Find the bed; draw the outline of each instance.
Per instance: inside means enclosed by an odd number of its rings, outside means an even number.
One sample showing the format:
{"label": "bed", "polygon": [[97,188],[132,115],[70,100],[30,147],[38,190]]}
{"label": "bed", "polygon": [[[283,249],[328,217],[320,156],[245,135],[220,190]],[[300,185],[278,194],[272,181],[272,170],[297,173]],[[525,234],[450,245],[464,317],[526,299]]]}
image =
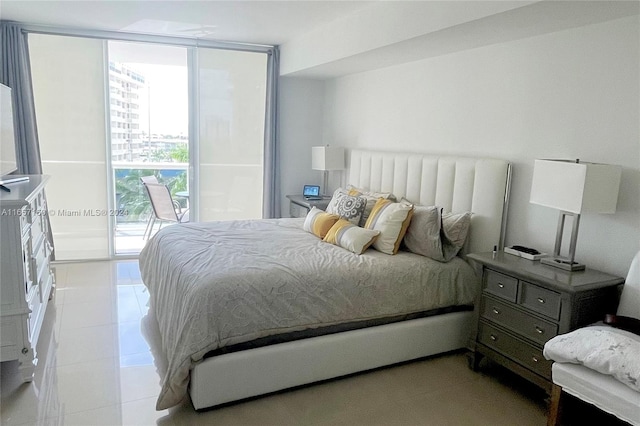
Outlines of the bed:
{"label": "bed", "polygon": [[[393,256],[370,249],[360,256],[325,242],[302,229],[303,219],[274,219],[185,224],[163,229],[147,245],[140,255],[141,276],[150,293],[150,308],[156,317],[167,362],[156,409],[165,409],[180,402],[188,390],[196,410],[293,387],[465,347],[468,341],[479,279],[461,255],[444,264],[403,250]],[[472,212],[470,235],[464,250],[485,251],[502,244],[510,174],[509,163],[499,160],[351,150],[347,183],[374,191],[384,191],[422,205],[439,205],[449,212]]]}

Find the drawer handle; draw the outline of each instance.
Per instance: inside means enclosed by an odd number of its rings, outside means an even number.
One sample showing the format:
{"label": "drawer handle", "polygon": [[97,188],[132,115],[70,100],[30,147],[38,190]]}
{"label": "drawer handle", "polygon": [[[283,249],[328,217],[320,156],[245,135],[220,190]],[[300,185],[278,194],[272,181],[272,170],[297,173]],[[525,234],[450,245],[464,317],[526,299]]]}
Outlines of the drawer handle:
{"label": "drawer handle", "polygon": [[535,329],[538,334],[544,334],[544,329],[541,328],[537,326],[535,326]]}
{"label": "drawer handle", "polygon": [[498,338],[494,335],[490,335],[490,339],[493,341],[496,341],[497,339]]}
{"label": "drawer handle", "polygon": [[500,289],[504,288],[504,284],[500,282],[497,283],[499,284],[497,284],[499,288],[502,288]]}
{"label": "drawer handle", "polygon": [[494,314],[499,315],[500,313],[500,311],[496,308],[494,307],[492,311]]}
{"label": "drawer handle", "polygon": [[537,363],[538,361],[539,363],[539,359],[535,356],[532,357],[533,362]]}
{"label": "drawer handle", "polygon": [[542,304],[546,303],[545,302],[545,299],[541,298],[537,298],[537,301]]}

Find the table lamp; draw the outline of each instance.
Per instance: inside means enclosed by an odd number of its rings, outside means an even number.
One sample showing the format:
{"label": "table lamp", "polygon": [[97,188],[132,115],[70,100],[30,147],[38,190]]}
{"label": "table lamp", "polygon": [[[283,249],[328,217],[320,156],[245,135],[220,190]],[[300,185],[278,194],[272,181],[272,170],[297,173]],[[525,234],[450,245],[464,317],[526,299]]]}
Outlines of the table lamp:
{"label": "table lamp", "polygon": [[[578,160],[535,160],[531,191],[530,202],[536,204],[560,210],[554,251],[553,257],[540,259],[542,263],[571,271],[584,270],[586,266],[575,261],[575,253],[580,216],[584,212],[615,214],[622,170],[620,166],[582,162]],[[560,254],[564,229],[565,220],[567,216],[573,216],[573,223],[568,257],[564,257]]]}
{"label": "table lamp", "polygon": [[333,147],[328,145],[326,146],[318,146],[312,147],[312,169],[324,171],[324,180],[322,190],[323,196],[327,196],[328,180],[328,172],[334,170],[343,170],[345,162],[344,148],[340,147]]}

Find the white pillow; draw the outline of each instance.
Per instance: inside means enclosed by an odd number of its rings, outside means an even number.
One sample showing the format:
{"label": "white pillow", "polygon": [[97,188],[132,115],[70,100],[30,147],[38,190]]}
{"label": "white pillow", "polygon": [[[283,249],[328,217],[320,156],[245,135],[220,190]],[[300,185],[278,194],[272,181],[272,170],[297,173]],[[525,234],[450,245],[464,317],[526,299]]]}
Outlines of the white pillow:
{"label": "white pillow", "polygon": [[396,254],[411,220],[413,212],[413,205],[405,202],[395,203],[389,200],[380,198],[376,203],[364,227],[366,228],[380,231],[380,236],[374,241],[373,246],[377,250],[387,254]]}
{"label": "white pillow", "polygon": [[380,233],[379,231],[366,229],[357,226],[344,219],[339,219],[328,232],[323,240],[324,241],[341,247],[351,251],[359,255],[363,253],[374,241]]}
{"label": "white pillow", "polygon": [[630,332],[607,326],[588,326],[568,333],[556,336],[547,342],[544,347],[544,355],[547,359],[563,363],[581,364],[602,374],[609,375],[640,393],[640,336]]}
{"label": "white pillow", "polygon": [[324,238],[331,227],[340,219],[339,216],[325,212],[319,209],[314,206],[307,215],[303,227],[304,230],[313,234],[320,238]]}

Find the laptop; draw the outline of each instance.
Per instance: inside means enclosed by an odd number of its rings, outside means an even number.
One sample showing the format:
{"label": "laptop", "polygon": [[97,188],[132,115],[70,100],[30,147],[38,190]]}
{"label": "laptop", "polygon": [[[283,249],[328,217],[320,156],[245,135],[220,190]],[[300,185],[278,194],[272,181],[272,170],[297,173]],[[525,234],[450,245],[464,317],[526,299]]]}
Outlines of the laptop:
{"label": "laptop", "polygon": [[304,185],[303,192],[303,196],[304,196],[306,200],[322,200],[323,198],[320,194],[320,187],[316,185]]}

